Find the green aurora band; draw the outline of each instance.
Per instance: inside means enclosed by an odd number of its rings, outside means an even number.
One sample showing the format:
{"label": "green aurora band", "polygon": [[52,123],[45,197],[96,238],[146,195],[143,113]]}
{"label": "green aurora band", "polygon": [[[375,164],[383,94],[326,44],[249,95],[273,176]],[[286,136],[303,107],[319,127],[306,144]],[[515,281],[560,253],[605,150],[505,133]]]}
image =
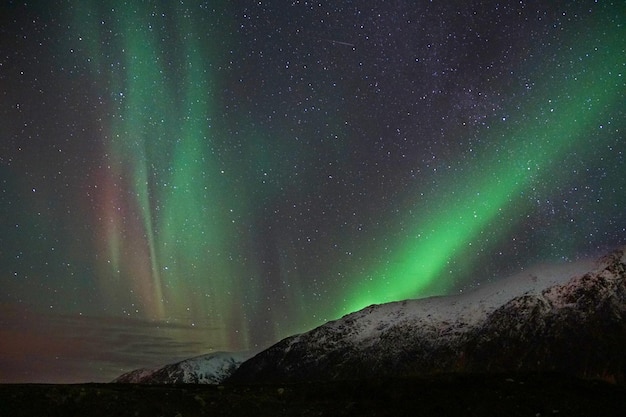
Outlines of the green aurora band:
{"label": "green aurora band", "polygon": [[[441,278],[448,262],[462,251],[487,228],[498,228],[502,237],[524,214],[523,194],[540,180],[554,188],[567,178],[555,178],[551,166],[561,163],[569,152],[589,149],[585,144],[593,128],[617,106],[622,105],[626,91],[623,77],[626,33],[623,26],[607,40],[605,30],[586,28],[587,36],[571,36],[577,41],[576,45],[566,46],[553,67],[545,69],[540,79],[543,83],[524,106],[531,111],[517,110],[518,114],[528,114],[524,119],[507,121],[507,126],[516,125],[513,131],[502,125],[502,131],[485,132],[486,142],[503,141],[509,144],[506,153],[496,150],[475,161],[463,172],[461,178],[449,178],[446,186],[427,202],[417,203],[417,212],[429,213],[415,224],[410,238],[397,242],[392,259],[365,275],[371,278],[355,277],[344,299],[345,303],[335,312],[335,316],[359,310],[369,305],[418,297],[435,285],[437,293],[445,293],[450,284]],[[516,213],[517,217],[504,220],[503,213]],[[594,37],[601,33],[605,33],[603,45]],[[603,143],[595,143],[590,145],[600,147]]]}

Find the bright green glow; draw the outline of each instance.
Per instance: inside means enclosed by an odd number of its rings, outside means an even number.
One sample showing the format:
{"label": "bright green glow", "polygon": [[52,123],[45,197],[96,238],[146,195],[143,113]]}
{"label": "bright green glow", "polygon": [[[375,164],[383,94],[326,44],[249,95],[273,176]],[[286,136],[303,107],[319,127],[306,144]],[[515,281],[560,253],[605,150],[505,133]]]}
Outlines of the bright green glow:
{"label": "bright green glow", "polygon": [[[570,63],[587,52],[597,50],[593,55],[580,64],[575,73],[563,74],[554,70],[554,78],[543,80],[547,84],[543,94],[533,95],[535,101],[529,104],[530,114],[513,133],[494,131],[489,137],[488,143],[506,136],[509,147],[505,155],[495,152],[472,164],[472,168],[463,173],[463,178],[453,178],[453,185],[446,188],[432,208],[423,210],[426,214],[412,229],[411,237],[398,244],[389,263],[367,274],[372,280],[356,279],[338,315],[357,310],[371,304],[418,297],[420,293],[435,284],[444,271],[447,262],[468,245],[487,227],[499,227],[503,234],[509,225],[494,222],[501,212],[519,212],[516,206],[523,205],[521,196],[539,177],[550,183],[551,165],[558,164],[560,156],[572,151],[585,151],[577,148],[595,126],[600,117],[624,96],[624,91],[620,88],[619,77],[624,68],[623,36],[615,36],[612,44],[598,47],[594,44],[580,45],[572,50],[571,56],[562,56],[562,62]],[[556,85],[554,80],[564,80]]]}

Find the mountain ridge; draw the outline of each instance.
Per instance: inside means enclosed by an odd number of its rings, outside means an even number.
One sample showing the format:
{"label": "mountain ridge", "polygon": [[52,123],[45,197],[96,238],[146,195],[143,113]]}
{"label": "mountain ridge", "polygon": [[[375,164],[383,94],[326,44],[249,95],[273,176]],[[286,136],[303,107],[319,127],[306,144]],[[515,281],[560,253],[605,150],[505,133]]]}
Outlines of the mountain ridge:
{"label": "mountain ridge", "polygon": [[305,333],[289,337],[244,362],[226,382],[330,380],[387,376],[408,376],[455,372],[563,372],[577,376],[623,382],[626,367],[623,352],[626,347],[626,324],[625,248],[621,248],[598,260],[591,268],[557,273],[528,273],[522,286],[519,281],[524,274],[516,276],[516,285],[530,288],[508,299],[505,293],[513,291],[508,283],[461,297],[440,297],[418,300],[408,300],[367,307]]}

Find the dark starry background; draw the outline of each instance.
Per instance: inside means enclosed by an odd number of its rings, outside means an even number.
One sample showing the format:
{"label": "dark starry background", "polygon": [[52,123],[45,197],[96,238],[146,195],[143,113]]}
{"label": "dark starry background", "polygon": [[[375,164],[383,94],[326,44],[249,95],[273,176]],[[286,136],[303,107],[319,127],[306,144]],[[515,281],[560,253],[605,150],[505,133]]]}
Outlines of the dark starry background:
{"label": "dark starry background", "polygon": [[626,7],[621,1],[193,1],[110,1],[4,2],[0,12],[0,382],[107,381],[124,371],[216,350],[256,349],[372,303],[462,291],[541,262],[568,261],[599,254],[625,242],[626,226],[624,167],[626,67]]}

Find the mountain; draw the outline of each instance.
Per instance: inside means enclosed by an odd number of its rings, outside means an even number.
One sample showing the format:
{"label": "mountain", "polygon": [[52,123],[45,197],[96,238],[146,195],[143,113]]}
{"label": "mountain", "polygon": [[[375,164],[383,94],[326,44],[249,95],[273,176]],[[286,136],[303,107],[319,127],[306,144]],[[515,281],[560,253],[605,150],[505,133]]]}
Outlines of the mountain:
{"label": "mountain", "polygon": [[564,285],[556,285],[536,294],[529,294],[513,299],[491,314],[482,326],[474,331],[467,342],[468,360],[466,367],[472,370],[503,371],[510,370],[563,372],[583,377],[600,378],[623,382],[626,372],[626,283],[626,256],[623,249],[601,259],[597,269],[572,279]]}
{"label": "mountain", "polygon": [[168,365],[155,369],[140,369],[128,372],[115,379],[114,383],[170,384],[218,384],[233,373],[242,362],[252,355],[248,352],[217,352],[199,356]]}
{"label": "mountain", "polygon": [[586,262],[552,267],[542,266],[463,295],[411,300],[371,306],[302,334],[287,338],[243,363],[227,380],[231,382],[284,382],[429,375],[445,373],[560,372],[580,377],[597,378],[623,382],[626,369],[626,264],[625,248],[621,248],[593,263]]}

